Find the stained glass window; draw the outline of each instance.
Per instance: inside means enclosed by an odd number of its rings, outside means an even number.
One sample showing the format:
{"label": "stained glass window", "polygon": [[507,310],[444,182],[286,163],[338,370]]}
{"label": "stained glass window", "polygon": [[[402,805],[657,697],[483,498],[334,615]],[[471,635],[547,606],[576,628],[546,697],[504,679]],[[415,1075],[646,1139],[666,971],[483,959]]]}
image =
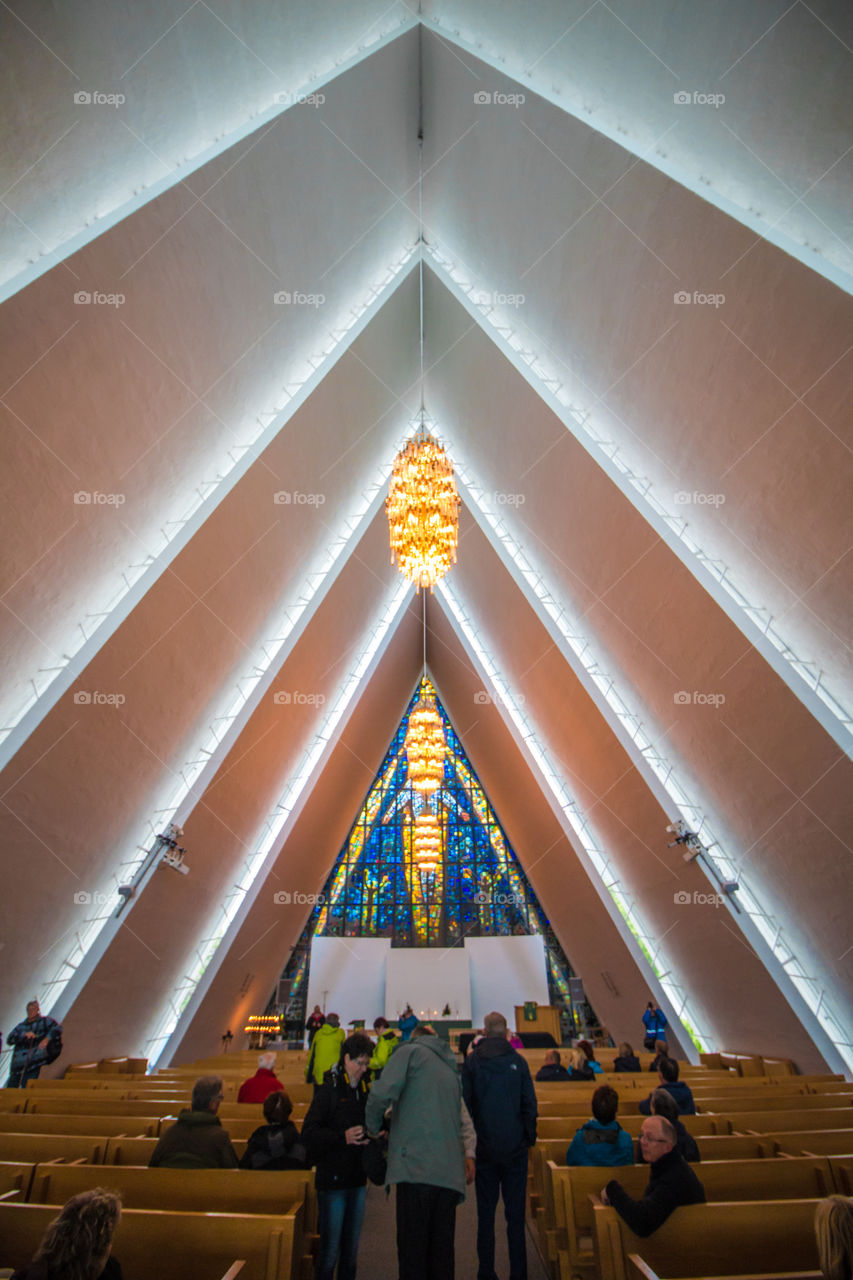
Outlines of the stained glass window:
{"label": "stained glass window", "polygon": [[[461,944],[466,937],[542,934],[545,944],[551,1001],[571,1010],[569,983],[571,969],[429,680],[425,676],[414,694],[312,914],[284,977],[288,979],[291,1001],[304,998],[311,937],[386,937],[397,947],[444,947]],[[443,775],[437,789],[425,795],[412,787],[406,749],[409,718],[419,699],[434,701],[444,732]],[[426,871],[418,860],[416,818],[426,809],[434,815],[441,833],[440,854]]]}

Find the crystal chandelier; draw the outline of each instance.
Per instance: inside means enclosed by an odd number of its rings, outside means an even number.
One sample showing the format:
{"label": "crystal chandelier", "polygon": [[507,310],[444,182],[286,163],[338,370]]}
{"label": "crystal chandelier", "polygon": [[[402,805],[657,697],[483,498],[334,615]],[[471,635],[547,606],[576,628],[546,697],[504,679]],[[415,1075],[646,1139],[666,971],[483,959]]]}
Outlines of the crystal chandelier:
{"label": "crystal chandelier", "polygon": [[442,446],[422,429],[398,455],[394,463],[386,504],[389,527],[392,565],[396,561],[400,570],[417,588],[434,586],[448,571],[455,561],[458,538],[458,499],[452,463]]}
{"label": "crystal chandelier", "polygon": [[439,817],[428,808],[416,816],[413,827],[413,844],[414,858],[420,871],[428,873],[434,872],[441,858],[442,831]]}
{"label": "crystal chandelier", "polygon": [[445,740],[442,722],[433,698],[422,691],[418,701],[411,713],[404,743],[408,766],[408,780],[413,790],[424,796],[432,795],[442,786],[445,748]]}

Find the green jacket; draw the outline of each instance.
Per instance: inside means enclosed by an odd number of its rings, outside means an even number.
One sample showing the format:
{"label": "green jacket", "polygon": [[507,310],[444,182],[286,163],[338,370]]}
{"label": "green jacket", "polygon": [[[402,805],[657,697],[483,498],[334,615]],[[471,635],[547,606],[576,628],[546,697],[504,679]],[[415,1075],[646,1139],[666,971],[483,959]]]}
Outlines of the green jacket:
{"label": "green jacket", "polygon": [[325,1022],[317,1031],[312,1042],[311,1052],[306,1073],[306,1080],[313,1081],[318,1085],[322,1084],[325,1073],[338,1063],[340,1056],[340,1049],[346,1037],[343,1027],[336,1028]]}
{"label": "green jacket", "polygon": [[238,1168],[238,1160],[228,1134],[222,1127],[218,1117],[210,1111],[184,1109],[179,1114],[177,1121],[168,1127],[161,1136],[149,1161],[149,1167],[188,1168]]}
{"label": "green jacket", "polygon": [[377,1039],[376,1047],[370,1061],[370,1070],[375,1071],[380,1071],[384,1068],[398,1044],[398,1037],[392,1029],[386,1029]]}
{"label": "green jacket", "polygon": [[461,1116],[461,1084],[455,1057],[447,1044],[435,1036],[427,1035],[398,1046],[369,1094],[366,1113],[366,1128],[375,1135],[384,1127],[384,1112],[392,1106],[386,1183],[413,1182],[448,1188],[457,1192],[460,1200],[465,1198],[465,1171]]}

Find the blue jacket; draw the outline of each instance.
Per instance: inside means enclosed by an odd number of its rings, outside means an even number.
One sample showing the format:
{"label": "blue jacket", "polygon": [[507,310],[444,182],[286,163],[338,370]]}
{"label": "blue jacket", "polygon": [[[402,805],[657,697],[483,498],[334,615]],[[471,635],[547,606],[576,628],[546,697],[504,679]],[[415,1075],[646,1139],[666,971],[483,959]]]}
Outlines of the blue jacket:
{"label": "blue jacket", "polygon": [[667,1020],[662,1011],[658,1009],[654,1011],[647,1009],[642,1016],[642,1020],[646,1029],[646,1037],[653,1037],[657,1040],[666,1041],[665,1029],[668,1025]]}
{"label": "blue jacket", "polygon": [[462,1072],[463,1096],[477,1132],[477,1159],[506,1164],[536,1142],[537,1100],[528,1065],[506,1040],[493,1036],[484,1038],[467,1057]]}
{"label": "blue jacket", "polygon": [[605,1125],[593,1119],[578,1129],[568,1149],[566,1160],[568,1166],[598,1166],[605,1167],[634,1164],[633,1143],[631,1137],[615,1120]]}
{"label": "blue jacket", "polygon": [[[670,1093],[678,1106],[680,1114],[696,1114],[695,1102],[691,1091],[688,1085],[680,1080],[670,1083],[663,1083],[659,1087]],[[638,1103],[638,1111],[644,1115],[651,1115],[651,1102],[650,1097]]]}

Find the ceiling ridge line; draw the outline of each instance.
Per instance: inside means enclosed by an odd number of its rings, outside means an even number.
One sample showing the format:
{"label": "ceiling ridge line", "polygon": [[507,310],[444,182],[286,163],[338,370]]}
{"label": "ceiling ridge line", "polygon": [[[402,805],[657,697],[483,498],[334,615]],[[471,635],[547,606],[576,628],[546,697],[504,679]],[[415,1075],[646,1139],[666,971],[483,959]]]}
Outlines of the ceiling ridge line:
{"label": "ceiling ridge line", "polygon": [[418,18],[408,13],[400,19],[396,28],[360,46],[356,54],[329,69],[327,73],[303,83],[296,92],[280,92],[274,97],[292,99],[285,103],[273,101],[271,106],[250,116],[242,126],[221,136],[196,155],[188,158],[164,177],[141,188],[139,192],[104,214],[96,213],[85,226],[49,250],[42,250],[39,257],[0,282],[0,304],[6,301],[166,192],[183,183],[188,177],[279,117],[299,106],[308,98],[420,25]]}
{"label": "ceiling ridge line", "polygon": [[442,41],[464,50],[501,76],[528,89],[540,98],[657,171],[670,180],[755,234],[848,294],[853,294],[853,274],[814,249],[779,230],[777,222],[769,222],[717,190],[698,172],[692,179],[666,157],[632,143],[628,134],[597,119],[582,108],[574,110],[554,88],[536,82],[532,74],[511,72],[502,57],[490,53],[461,36],[457,30],[449,36],[437,19],[423,15],[419,24]]}
{"label": "ceiling ridge line", "polygon": [[670,514],[654,495],[652,482],[617,457],[622,447],[597,435],[589,424],[594,416],[575,407],[559,379],[539,365],[539,355],[519,340],[513,345],[514,330],[499,317],[490,303],[478,302],[472,294],[485,295],[472,281],[453,275],[460,270],[433,244],[421,246],[439,279],[581,446],[599,466],[789,688],[847,756],[853,757],[853,713],[840,702],[824,679],[824,673],[817,663],[802,659],[774,625],[769,609],[753,605],[737,586],[725,561],[704,551],[688,531],[688,521]]}
{"label": "ceiling ridge line", "polygon": [[[83,639],[74,634],[73,643],[64,641],[62,664],[37,669],[29,678],[33,688],[0,731],[0,770],[4,769],[40,723],[197,532],[209,516],[239,482],[326,377],[417,266],[417,251],[413,245],[396,265],[386,269],[386,277],[367,302],[349,310],[353,317],[347,329],[335,331],[340,335],[301,384],[288,381],[283,405],[272,413],[256,414],[257,434],[249,445],[232,446],[227,452],[232,464],[216,481],[199,481],[194,492],[198,495],[179,519],[169,522],[161,532],[165,542],[157,553],[149,552],[135,564],[115,570],[115,578],[122,583],[110,598],[108,608],[93,615],[97,623],[88,633],[78,618],[76,625]],[[36,680],[40,676],[49,675],[49,679]]]}
{"label": "ceiling ridge line", "polygon": [[[701,840],[709,867],[699,858],[702,872],[717,891],[726,880],[740,883],[738,902],[744,914],[734,911],[729,900],[725,904],[784,997],[791,1003],[791,984],[797,989],[794,1010],[803,1022],[802,1004],[822,1031],[817,1047],[825,1036],[843,1061],[845,1071],[853,1070],[853,1056],[840,1019],[826,1000],[826,977],[810,976],[797,952],[783,936],[788,924],[764,909],[742,868],[717,835],[703,803],[698,804],[680,778],[680,768],[661,753],[645,733],[640,712],[633,711],[619,690],[619,679],[604,673],[597,657],[592,661],[598,672],[587,669],[581,652],[574,652],[571,641],[549,609],[544,594],[532,585],[517,556],[509,552],[508,541],[512,541],[560,614],[572,618],[573,608],[564,606],[547,584],[547,572],[533,565],[504,522],[486,511],[478,495],[479,487],[471,484],[457,462],[458,481],[467,505],[493,549],[577,679],[585,689],[644,782],[669,817],[673,805],[688,827]],[[609,703],[613,692],[624,708],[624,713]],[[626,729],[625,718],[635,721],[634,732]],[[591,644],[574,626],[586,649]],[[837,1006],[839,993],[835,991],[830,1000]],[[787,970],[793,961],[798,973]]]}

